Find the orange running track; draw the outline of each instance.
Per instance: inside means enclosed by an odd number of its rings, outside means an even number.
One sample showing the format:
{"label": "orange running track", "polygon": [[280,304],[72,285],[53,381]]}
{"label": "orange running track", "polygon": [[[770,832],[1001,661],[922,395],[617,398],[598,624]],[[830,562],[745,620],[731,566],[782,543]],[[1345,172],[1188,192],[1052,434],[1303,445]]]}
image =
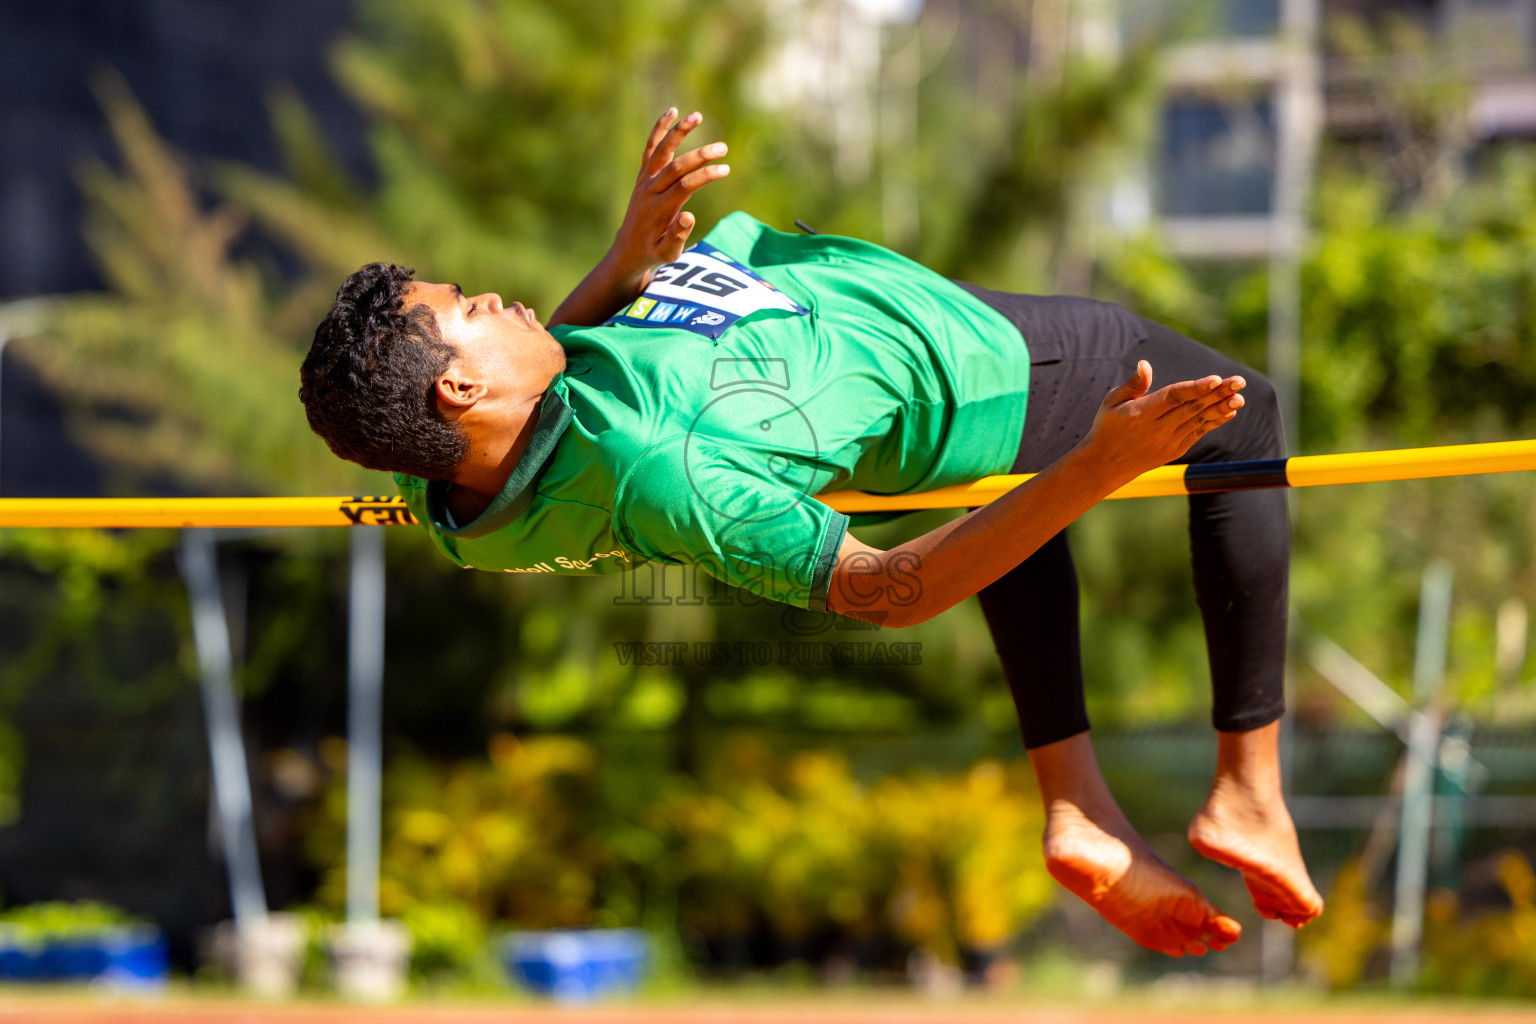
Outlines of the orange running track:
{"label": "orange running track", "polygon": [[1536,1010],[1490,1009],[1439,1010],[1398,1005],[1344,1010],[1293,1011],[1168,1009],[1035,1009],[1023,1004],[993,1007],[959,1004],[819,1008],[798,1001],[775,1007],[757,1005],[613,1006],[587,1008],[516,1005],[455,1007],[414,1004],[376,1008],[340,1005],[138,1002],[113,1005],[8,999],[0,993],[0,1022],[35,1024],[941,1024],[1254,1024],[1533,1024]]}

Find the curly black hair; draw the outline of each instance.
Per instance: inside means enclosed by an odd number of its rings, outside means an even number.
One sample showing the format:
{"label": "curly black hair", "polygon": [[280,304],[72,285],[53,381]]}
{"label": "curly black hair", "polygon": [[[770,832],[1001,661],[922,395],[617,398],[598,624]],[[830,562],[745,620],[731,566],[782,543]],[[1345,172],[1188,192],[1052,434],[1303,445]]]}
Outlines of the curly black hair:
{"label": "curly black hair", "polygon": [[338,291],[332,309],[316,331],[311,349],[302,364],[300,394],[310,425],[336,455],[370,469],[399,472],[430,480],[446,480],[462,461],[469,445],[465,433],[439,413],[434,397],[434,383],[458,352],[442,339],[434,314],[425,304],[405,309],[404,295],[414,271],[391,264],[370,263],[349,276]]}

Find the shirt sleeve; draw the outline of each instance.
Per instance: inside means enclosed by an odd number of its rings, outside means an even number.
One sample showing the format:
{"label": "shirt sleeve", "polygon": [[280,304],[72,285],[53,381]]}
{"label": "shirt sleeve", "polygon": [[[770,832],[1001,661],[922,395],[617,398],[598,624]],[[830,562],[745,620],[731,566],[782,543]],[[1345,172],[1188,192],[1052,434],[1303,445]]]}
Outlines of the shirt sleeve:
{"label": "shirt sleeve", "polygon": [[695,566],[717,579],[768,599],[816,611],[826,611],[833,567],[850,519],[795,487],[774,471],[772,460],[722,441],[696,435],[663,441],[645,452],[625,476],[615,496],[614,525],[623,543],[652,560]]}
{"label": "shirt sleeve", "polygon": [[412,515],[423,528],[438,551],[461,568],[471,568],[470,564],[461,556],[453,539],[444,536],[432,528],[426,506],[426,481],[410,475],[395,473],[394,478],[400,493]]}

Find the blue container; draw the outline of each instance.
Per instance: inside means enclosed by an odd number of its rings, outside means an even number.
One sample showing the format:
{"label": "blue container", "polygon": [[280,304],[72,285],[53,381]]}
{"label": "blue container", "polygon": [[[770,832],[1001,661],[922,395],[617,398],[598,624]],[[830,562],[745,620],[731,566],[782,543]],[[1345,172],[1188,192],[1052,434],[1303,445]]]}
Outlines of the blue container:
{"label": "blue container", "polygon": [[649,939],[643,931],[636,929],[600,929],[510,933],[502,939],[501,954],[508,973],[527,989],[560,1002],[586,1002],[608,995],[637,990],[642,979],[649,959]]}
{"label": "blue container", "polygon": [[95,934],[37,940],[18,935],[0,933],[0,980],[22,982],[101,982],[122,988],[151,989],[163,986],[169,975],[167,943],[159,929],[152,925],[111,928]]}
{"label": "blue container", "polygon": [[47,940],[42,949],[43,974],[47,980],[66,981],[87,981],[98,977],[106,969],[107,955],[103,945],[106,935],[91,935]]}
{"label": "blue container", "polygon": [[98,978],[120,988],[143,989],[156,989],[164,986],[169,976],[168,942],[160,929],[153,926],[136,926],[122,929],[104,936],[99,941],[105,956],[105,962]]}
{"label": "blue container", "polygon": [[44,946],[27,944],[8,936],[0,935],[0,980],[24,982],[45,980]]}

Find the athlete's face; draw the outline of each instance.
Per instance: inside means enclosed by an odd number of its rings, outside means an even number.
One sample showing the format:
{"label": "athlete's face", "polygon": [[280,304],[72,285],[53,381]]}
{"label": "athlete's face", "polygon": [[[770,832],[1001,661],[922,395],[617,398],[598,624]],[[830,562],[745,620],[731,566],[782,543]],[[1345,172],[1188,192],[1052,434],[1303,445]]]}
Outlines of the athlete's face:
{"label": "athlete's face", "polygon": [[533,311],[514,301],[509,307],[494,293],[466,295],[457,284],[412,281],[405,295],[406,308],[422,303],[433,311],[443,340],[460,352],[454,363],[473,369],[476,376],[487,382],[502,382],[516,386],[538,378],[550,379],[565,366],[564,350],[537,319]]}

